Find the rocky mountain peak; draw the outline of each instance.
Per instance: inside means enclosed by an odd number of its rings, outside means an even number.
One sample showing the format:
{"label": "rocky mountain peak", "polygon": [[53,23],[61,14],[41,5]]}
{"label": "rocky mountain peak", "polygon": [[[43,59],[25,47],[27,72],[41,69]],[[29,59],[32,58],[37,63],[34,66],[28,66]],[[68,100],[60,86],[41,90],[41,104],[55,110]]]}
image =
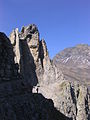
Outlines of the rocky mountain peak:
{"label": "rocky mountain peak", "polygon": [[80,67],[89,67],[90,65],[90,46],[85,44],[80,44],[74,47],[68,48],[67,48],[62,51],[55,56],[53,60],[55,60],[57,63],[58,61],[61,62],[63,64],[73,66],[82,68]]}
{"label": "rocky mountain peak", "polygon": [[26,27],[23,26],[20,33],[19,32],[19,37],[21,40],[25,40],[26,39],[29,43],[29,40],[32,41],[31,39],[33,39],[33,46],[38,45],[36,43],[38,39],[39,41],[39,33],[38,29],[35,24],[30,24],[32,25],[24,26]]}
{"label": "rocky mountain peak", "polygon": [[[39,71],[41,71],[42,72],[45,67],[46,62],[47,64],[47,58],[49,62],[50,61],[45,40],[40,40],[39,33],[38,29],[35,24],[33,24],[23,27],[22,28],[21,32],[18,31],[18,28],[17,28],[11,32],[10,37],[9,37],[11,42],[13,46],[13,50],[15,55],[14,57],[15,63],[18,63],[19,65],[19,72],[25,77],[27,73],[27,77],[26,79],[28,79],[28,77],[33,76],[30,74],[33,74],[33,70],[36,69],[36,72],[39,74],[40,74]],[[32,66],[32,71],[30,67]],[[36,80],[31,80],[34,81]],[[38,78],[39,76],[38,74]]]}
{"label": "rocky mountain peak", "polygon": [[26,34],[30,33],[33,34],[37,32],[39,32],[37,26],[34,24],[30,24],[30,25],[23,27],[25,26],[22,27],[21,32],[22,33],[26,33]]}
{"label": "rocky mountain peak", "polygon": [[63,73],[66,77],[67,79],[76,80],[80,82],[81,83],[88,85],[89,89],[90,87],[90,74],[89,76],[90,70],[90,46],[86,44],[80,44],[74,47],[68,48],[67,48],[62,51],[55,56],[53,60],[54,64],[56,64],[57,67],[61,69],[62,69]]}

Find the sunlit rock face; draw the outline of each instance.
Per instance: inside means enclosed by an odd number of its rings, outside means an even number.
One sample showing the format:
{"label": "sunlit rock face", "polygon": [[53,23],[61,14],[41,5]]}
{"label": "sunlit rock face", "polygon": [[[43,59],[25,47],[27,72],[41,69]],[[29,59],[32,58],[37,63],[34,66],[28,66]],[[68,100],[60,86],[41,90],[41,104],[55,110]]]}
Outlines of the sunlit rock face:
{"label": "sunlit rock face", "polygon": [[[90,80],[89,69],[90,63],[89,65],[90,53],[90,46],[86,45],[78,45],[72,48],[70,48],[66,49],[55,56],[53,60],[50,59],[49,56],[48,50],[44,39],[40,40],[39,33],[37,26],[33,24],[27,26],[23,26],[20,32],[19,32],[18,28],[14,29],[11,33],[8,39],[5,34],[1,33],[0,34],[0,60],[2,64],[1,63],[0,74],[0,80],[2,84],[3,81],[3,87],[0,83],[0,95],[1,95],[3,99],[0,100],[1,104],[3,102],[1,105],[0,117],[1,115],[3,120],[6,114],[8,116],[4,119],[7,120],[7,118],[11,120],[11,116],[13,116],[12,118],[16,120],[20,120],[20,119],[24,120],[28,119],[33,120],[83,120],[89,120],[90,118],[90,94],[89,90],[90,84],[89,85]],[[4,114],[3,116],[1,111],[5,111],[5,115]],[[6,100],[4,102],[3,100],[4,98]],[[9,112],[6,111],[5,110],[6,108]]]}

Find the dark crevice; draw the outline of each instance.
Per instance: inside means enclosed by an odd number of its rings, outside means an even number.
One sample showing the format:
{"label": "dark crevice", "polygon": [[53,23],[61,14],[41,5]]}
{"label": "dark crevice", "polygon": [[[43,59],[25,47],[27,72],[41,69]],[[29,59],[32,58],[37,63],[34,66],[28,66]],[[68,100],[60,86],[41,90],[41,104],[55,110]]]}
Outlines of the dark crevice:
{"label": "dark crevice", "polygon": [[87,88],[87,94],[85,100],[85,109],[87,117],[88,120],[90,119],[89,109],[89,105],[88,100],[90,96]]}
{"label": "dark crevice", "polygon": [[42,44],[42,41],[40,41],[39,44],[39,57],[41,61],[42,69],[43,67],[43,62],[44,56],[44,52]]}
{"label": "dark crevice", "polygon": [[74,89],[73,86],[70,86],[70,91],[73,102],[75,104],[76,110],[76,116],[78,111],[77,106],[77,102]]}
{"label": "dark crevice", "polygon": [[30,49],[27,43],[27,41],[22,41],[21,39],[20,43],[21,51],[21,57],[20,61],[21,71],[20,69],[21,73],[22,74],[23,74],[24,79],[28,82],[30,82],[31,86],[35,86],[38,82],[37,76],[35,70],[36,72],[36,67],[34,61],[34,59],[30,51]]}

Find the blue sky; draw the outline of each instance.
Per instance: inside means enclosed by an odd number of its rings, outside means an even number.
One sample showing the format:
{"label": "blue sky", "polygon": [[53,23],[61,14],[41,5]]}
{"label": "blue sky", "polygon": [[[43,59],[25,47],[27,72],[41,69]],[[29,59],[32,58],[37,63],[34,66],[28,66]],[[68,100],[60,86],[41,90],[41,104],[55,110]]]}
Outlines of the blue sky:
{"label": "blue sky", "polygon": [[90,0],[0,0],[0,31],[4,31],[8,36],[12,30],[13,29],[17,27],[19,28],[19,31],[23,25],[27,25],[32,23],[36,24],[39,30],[40,34],[40,38],[44,38],[47,44],[48,49],[50,57],[52,58],[54,55],[65,48],[73,46],[80,43],[85,43],[90,45]]}

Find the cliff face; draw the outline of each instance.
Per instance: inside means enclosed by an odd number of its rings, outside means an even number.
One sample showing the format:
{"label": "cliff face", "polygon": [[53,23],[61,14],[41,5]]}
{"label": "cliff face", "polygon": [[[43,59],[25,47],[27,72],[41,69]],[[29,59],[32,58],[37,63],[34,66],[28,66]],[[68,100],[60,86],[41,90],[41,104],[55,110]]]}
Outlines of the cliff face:
{"label": "cliff face", "polygon": [[[23,27],[20,33],[19,34],[18,29],[13,30],[10,36],[11,43],[12,43],[15,55],[14,60],[15,58],[15,62],[19,64],[19,70],[23,77],[28,81],[29,79],[31,80],[30,83],[31,83],[33,87],[34,86],[37,84],[38,80],[40,81],[43,78],[39,75],[42,75],[43,69],[45,66],[45,59],[49,59],[48,56],[47,47],[46,49],[45,41],[43,40],[40,41],[39,38],[39,33],[37,27],[34,25],[30,25],[26,27]],[[39,78],[40,76],[42,78]],[[38,78],[36,78],[37,76]]]}
{"label": "cliff face", "polygon": [[[1,46],[0,54],[1,58],[0,59],[1,63],[0,74],[0,78],[1,82],[0,87],[0,95],[2,96],[1,103],[1,111],[0,113],[3,120],[5,116],[5,120],[9,119],[21,120],[19,119],[26,120],[65,120],[69,119],[76,120],[89,120],[90,118],[90,99],[89,92],[88,87],[89,89],[89,84],[83,84],[84,79],[86,79],[86,77],[82,77],[82,70],[83,71],[83,75],[87,73],[84,72],[86,70],[87,64],[85,61],[84,66],[85,67],[78,66],[81,64],[75,65],[74,65],[72,61],[67,64],[64,65],[62,61],[63,56],[63,54],[59,55],[58,55],[51,61],[49,57],[47,48],[46,44],[44,40],[40,40],[39,36],[39,32],[36,26],[36,25],[33,24],[22,28],[21,32],[19,32],[17,28],[12,31],[9,38],[8,38],[4,35],[6,34],[0,33],[0,48]],[[87,54],[85,57],[84,56],[85,51],[84,50],[82,56],[81,58],[81,54],[75,63],[77,63],[82,57],[86,58],[87,58]],[[71,71],[74,67],[75,71],[74,77],[72,72],[73,71]],[[80,75],[76,73],[78,73],[78,69],[80,69]],[[89,77],[90,77],[88,74],[88,82],[90,81]],[[67,54],[71,53],[71,49]],[[68,58],[65,57],[66,62]],[[77,57],[78,56],[76,56],[75,61]],[[83,62],[82,60],[80,63]],[[65,74],[67,73],[68,75]]]}
{"label": "cliff face", "polygon": [[[38,84],[37,83],[37,78],[36,76],[34,59],[30,53],[29,48],[26,47],[28,47],[26,41],[21,41],[18,36],[19,36],[18,30],[17,29],[12,33],[11,37],[12,38],[11,44],[9,38],[7,38],[5,34],[0,32],[0,120],[45,120],[59,120],[57,119],[64,120],[69,120],[69,118],[64,115],[57,110],[56,109],[52,100],[50,99],[46,99],[42,94],[38,93],[32,93],[33,84],[34,85]],[[28,66],[27,70],[26,67],[24,65]],[[26,74],[26,71],[27,72],[29,73]],[[30,70],[29,72],[27,71]],[[29,77],[30,74],[30,79]]]}
{"label": "cliff face", "polygon": [[14,56],[13,58],[14,53],[13,55],[13,49],[11,45],[10,40],[4,35],[6,34],[0,33],[0,37],[1,35],[0,40],[0,82],[2,82],[2,80],[10,80],[10,78],[15,78],[13,77],[18,76],[17,73],[17,65],[14,64],[14,58],[13,60]]}

